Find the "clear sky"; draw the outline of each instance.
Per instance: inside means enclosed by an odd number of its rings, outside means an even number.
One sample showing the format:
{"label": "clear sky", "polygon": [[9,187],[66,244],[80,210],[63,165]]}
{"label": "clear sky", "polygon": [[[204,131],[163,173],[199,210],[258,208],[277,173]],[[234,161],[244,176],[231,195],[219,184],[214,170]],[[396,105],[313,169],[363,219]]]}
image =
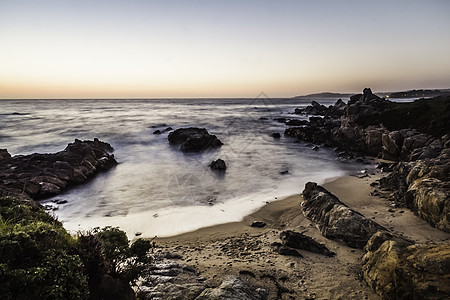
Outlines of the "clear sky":
{"label": "clear sky", "polygon": [[41,0],[0,0],[0,98],[91,98],[114,97],[255,97],[262,91],[271,97],[286,97],[324,91],[359,92],[367,85],[375,91],[394,91],[418,88],[450,88],[450,0],[296,0],[251,1],[245,0],[164,1],[124,0]]}

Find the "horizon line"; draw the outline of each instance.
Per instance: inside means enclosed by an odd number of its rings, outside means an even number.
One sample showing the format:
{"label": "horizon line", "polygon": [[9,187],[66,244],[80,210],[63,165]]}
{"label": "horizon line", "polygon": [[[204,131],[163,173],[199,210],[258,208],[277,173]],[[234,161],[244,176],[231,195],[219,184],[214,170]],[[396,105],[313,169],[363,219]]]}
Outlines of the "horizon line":
{"label": "horizon line", "polygon": [[[265,98],[276,99],[291,99],[299,97],[303,97],[312,96],[319,94],[324,94],[328,93],[346,95],[355,95],[361,93],[347,92],[335,92],[329,91],[315,92],[307,94],[284,97],[269,97],[266,93],[262,91],[255,97],[226,97],[228,96],[220,97],[197,96],[191,97],[172,97],[168,96],[160,97],[81,97],[77,98],[65,97],[58,98],[54,97],[50,98],[4,98],[0,97],[0,101],[5,100],[164,100],[168,99],[179,100],[202,99],[253,99],[264,98],[261,95]],[[406,92],[417,90],[446,91],[450,90],[450,88],[414,88],[414,89],[395,91],[381,91],[373,92],[373,94],[384,94]]]}

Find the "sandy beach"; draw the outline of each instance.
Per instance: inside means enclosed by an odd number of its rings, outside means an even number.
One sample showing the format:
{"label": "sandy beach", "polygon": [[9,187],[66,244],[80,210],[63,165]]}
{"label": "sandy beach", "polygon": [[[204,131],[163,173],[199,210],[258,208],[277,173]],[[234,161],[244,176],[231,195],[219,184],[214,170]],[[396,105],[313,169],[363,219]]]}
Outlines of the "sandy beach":
{"label": "sandy beach", "polygon": [[[253,285],[263,287],[269,290],[269,299],[380,299],[361,279],[360,262],[364,251],[351,248],[323,237],[313,224],[303,216],[299,208],[302,198],[299,194],[285,199],[269,203],[259,210],[240,221],[205,228],[173,237],[157,238],[155,251],[175,253],[181,256],[181,263],[196,270],[199,277],[209,285],[216,286],[229,276],[239,276]],[[322,185],[338,197],[344,203],[393,232],[418,242],[441,242],[450,240],[450,234],[437,230],[415,215],[408,209],[391,208],[389,200],[370,194],[374,189],[370,184],[381,177],[381,173],[363,178],[352,176],[340,177]],[[293,230],[310,236],[337,254],[333,258],[305,251],[299,251],[304,257],[283,256],[272,251],[271,244],[279,240],[279,233],[285,230]],[[250,226],[253,221],[264,221],[267,225],[263,228],[254,228]],[[304,187],[299,187],[300,193]]]}

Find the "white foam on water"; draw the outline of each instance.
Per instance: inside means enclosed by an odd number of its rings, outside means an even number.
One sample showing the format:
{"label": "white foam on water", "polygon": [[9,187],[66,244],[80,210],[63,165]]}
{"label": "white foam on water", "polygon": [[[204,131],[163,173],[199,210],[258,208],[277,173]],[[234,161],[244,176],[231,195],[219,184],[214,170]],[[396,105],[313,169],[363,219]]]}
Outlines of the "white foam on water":
{"label": "white foam on water", "polygon": [[242,220],[246,216],[256,211],[262,207],[268,202],[277,201],[296,194],[300,194],[307,181],[314,181],[320,184],[324,182],[327,178],[340,176],[344,174],[343,172],[333,172],[335,173],[323,174],[301,179],[295,177],[283,182],[275,189],[262,191],[240,197],[235,197],[224,202],[211,205],[203,205],[176,207],[172,206],[150,211],[134,212],[130,213],[125,216],[115,216],[107,217],[98,215],[89,217],[80,216],[71,218],[66,220],[62,220],[65,228],[73,233],[80,231],[85,231],[97,227],[113,226],[118,227],[126,232],[129,239],[134,238],[136,233],[140,233],[140,237],[147,238],[172,236],[193,231],[205,227],[232,222],[237,222]]}
{"label": "white foam on water", "polygon": [[[295,143],[293,139],[283,136],[275,140],[270,134],[275,132],[282,133],[288,126],[275,120],[280,117],[290,119],[304,119],[308,116],[291,114],[296,107],[307,106],[306,102],[298,103],[294,99],[275,100],[253,99],[125,100],[72,100],[62,101],[38,100],[30,102],[22,101],[8,101],[0,103],[0,109],[8,113],[1,119],[0,134],[3,144],[13,155],[59,151],[76,138],[83,140],[96,137],[111,144],[116,149],[114,153],[119,165],[113,169],[98,175],[87,183],[71,189],[58,196],[42,202],[58,207],[54,213],[67,229],[75,231],[107,226],[117,226],[126,231],[130,238],[138,231],[145,237],[174,235],[222,223],[238,221],[263,206],[266,202],[300,193],[307,181],[322,182],[326,179],[343,175],[347,167],[334,159],[334,153],[328,149],[312,150],[312,146],[304,143]],[[156,129],[163,130],[169,126],[173,128],[188,127],[203,127],[223,141],[224,145],[219,149],[196,154],[182,154],[177,147],[169,145],[166,133],[158,135],[152,134]],[[224,159],[228,167],[224,174],[217,174],[209,169],[210,162],[219,158]],[[58,205],[52,201],[67,202]]]}

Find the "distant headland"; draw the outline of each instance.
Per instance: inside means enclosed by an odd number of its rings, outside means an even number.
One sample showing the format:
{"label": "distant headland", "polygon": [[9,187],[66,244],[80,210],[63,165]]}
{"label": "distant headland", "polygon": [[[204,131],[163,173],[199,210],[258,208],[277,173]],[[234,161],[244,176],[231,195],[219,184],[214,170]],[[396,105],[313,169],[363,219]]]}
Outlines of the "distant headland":
{"label": "distant headland", "polygon": [[[396,92],[381,92],[375,93],[381,97],[392,98],[416,98],[435,97],[445,95],[450,95],[450,88],[445,89],[416,89],[404,91]],[[324,92],[319,93],[315,93],[306,95],[302,95],[293,97],[293,99],[301,99],[322,98],[348,98],[354,94],[352,93],[346,93]]]}

